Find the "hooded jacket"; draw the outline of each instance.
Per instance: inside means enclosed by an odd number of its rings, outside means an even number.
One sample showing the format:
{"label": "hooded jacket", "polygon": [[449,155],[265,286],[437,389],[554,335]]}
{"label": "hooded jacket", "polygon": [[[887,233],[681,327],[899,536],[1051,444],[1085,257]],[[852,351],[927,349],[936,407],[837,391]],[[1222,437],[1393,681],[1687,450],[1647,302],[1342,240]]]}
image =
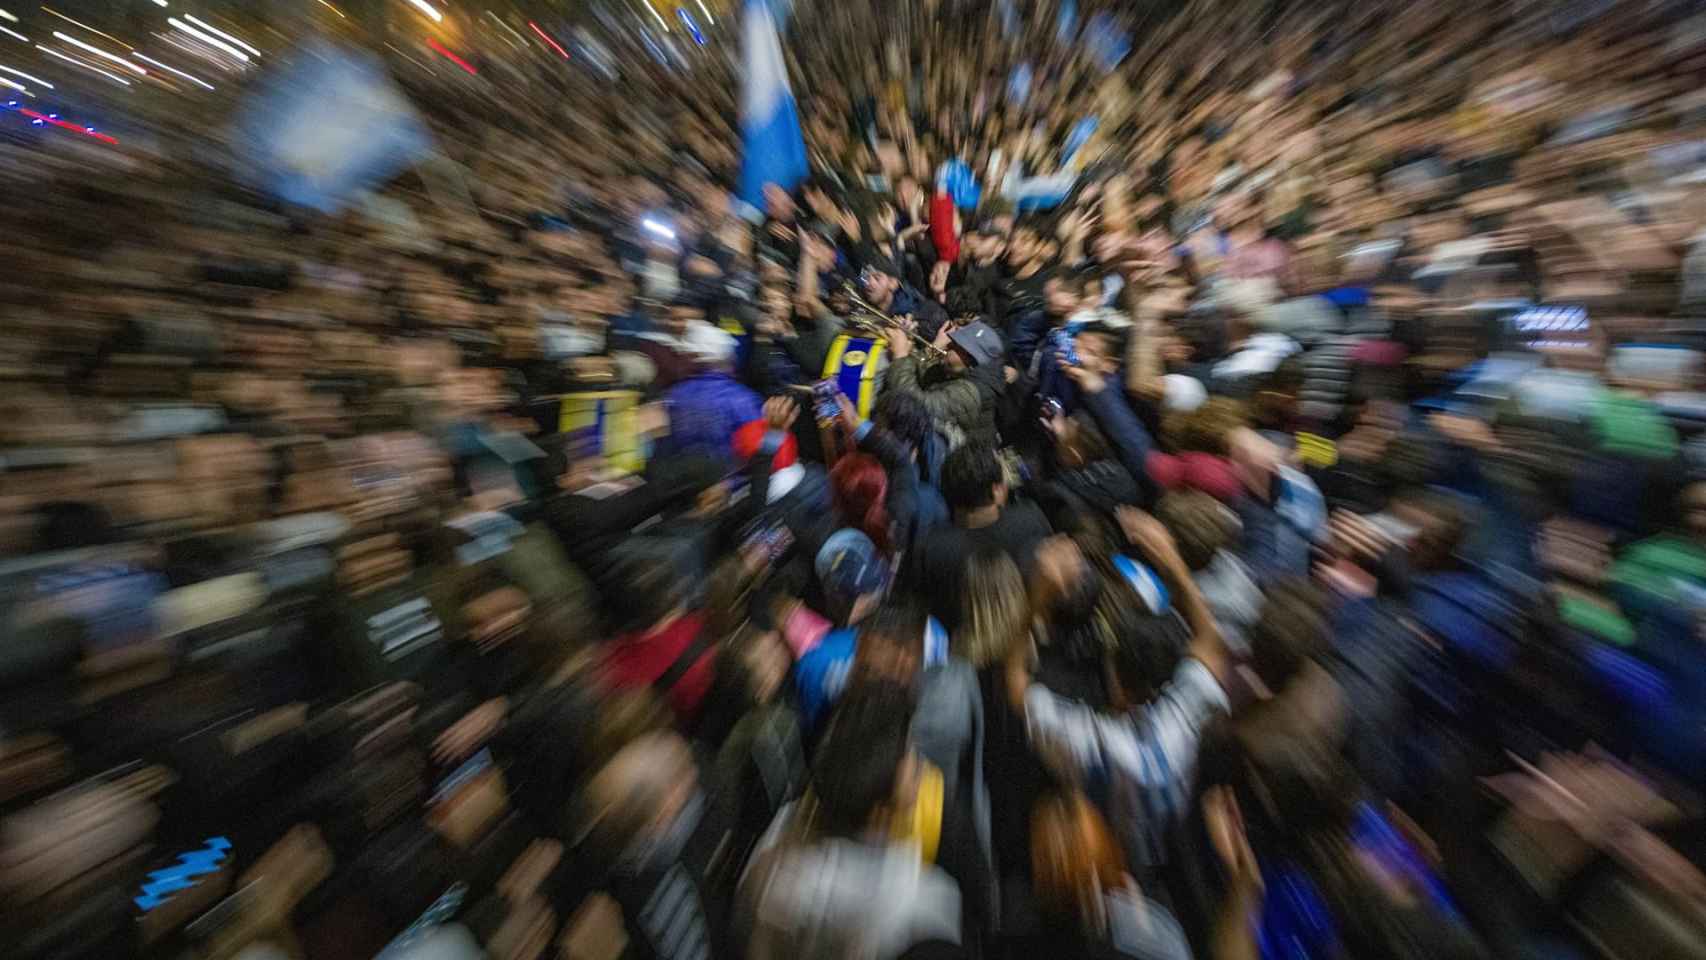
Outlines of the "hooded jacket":
{"label": "hooded jacket", "polygon": [[971,367],[959,376],[925,375],[916,356],[910,354],[893,362],[887,373],[887,388],[915,392],[939,428],[950,434],[959,434],[966,440],[996,443],[995,413],[997,402],[1005,385],[1000,364],[992,363]]}

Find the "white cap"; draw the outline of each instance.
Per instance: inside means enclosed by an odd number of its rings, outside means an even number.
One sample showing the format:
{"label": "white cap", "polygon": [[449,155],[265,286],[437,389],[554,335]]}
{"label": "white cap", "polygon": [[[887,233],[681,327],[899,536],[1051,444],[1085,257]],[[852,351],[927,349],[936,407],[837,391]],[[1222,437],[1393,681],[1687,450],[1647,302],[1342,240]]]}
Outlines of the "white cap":
{"label": "white cap", "polygon": [[736,341],[732,335],[707,322],[699,321],[690,323],[683,338],[687,352],[699,363],[705,365],[719,365],[732,362],[736,348]]}
{"label": "white cap", "polygon": [[1195,378],[1182,374],[1168,374],[1163,377],[1163,404],[1165,409],[1189,412],[1196,410],[1206,402],[1207,392],[1203,384]]}

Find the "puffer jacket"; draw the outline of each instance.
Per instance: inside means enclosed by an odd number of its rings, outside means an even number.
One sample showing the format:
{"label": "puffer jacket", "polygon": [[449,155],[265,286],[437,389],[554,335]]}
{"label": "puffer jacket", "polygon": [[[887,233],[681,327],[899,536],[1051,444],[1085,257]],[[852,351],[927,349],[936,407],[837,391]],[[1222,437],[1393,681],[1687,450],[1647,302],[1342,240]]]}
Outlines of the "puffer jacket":
{"label": "puffer jacket", "polygon": [[993,363],[970,368],[960,375],[951,375],[939,368],[923,371],[915,354],[893,361],[887,373],[887,389],[912,391],[917,394],[937,425],[949,438],[952,447],[970,439],[995,444],[997,437],[995,418],[996,406],[1005,383],[1000,366]]}

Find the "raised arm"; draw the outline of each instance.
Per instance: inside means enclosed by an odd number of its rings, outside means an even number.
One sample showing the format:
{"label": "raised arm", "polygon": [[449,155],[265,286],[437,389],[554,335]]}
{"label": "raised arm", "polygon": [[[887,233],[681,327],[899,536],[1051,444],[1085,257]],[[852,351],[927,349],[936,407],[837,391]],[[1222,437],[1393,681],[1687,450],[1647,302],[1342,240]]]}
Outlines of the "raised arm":
{"label": "raised arm", "polygon": [[1057,357],[1057,362],[1079,390],[1087,408],[1108,438],[1119,461],[1139,484],[1147,500],[1155,495],[1156,489],[1147,472],[1147,459],[1153,448],[1153,441],[1145,428],[1117,390],[1109,389],[1106,378],[1083,367],[1070,365]]}
{"label": "raised arm", "polygon": [[1018,646],[1008,654],[1006,683],[1010,705],[1024,717],[1029,736],[1041,754],[1081,774],[1109,773],[1157,792],[1163,810],[1176,815],[1189,800],[1188,790],[1203,729],[1213,717],[1230,709],[1223,682],[1231,664],[1214,621],[1165,528],[1149,514],[1122,508],[1120,519],[1129,539],[1142,550],[1167,583],[1193,633],[1188,655],[1154,703],[1122,716],[1105,715],[1081,703],[1067,700],[1030,681],[1028,645]]}

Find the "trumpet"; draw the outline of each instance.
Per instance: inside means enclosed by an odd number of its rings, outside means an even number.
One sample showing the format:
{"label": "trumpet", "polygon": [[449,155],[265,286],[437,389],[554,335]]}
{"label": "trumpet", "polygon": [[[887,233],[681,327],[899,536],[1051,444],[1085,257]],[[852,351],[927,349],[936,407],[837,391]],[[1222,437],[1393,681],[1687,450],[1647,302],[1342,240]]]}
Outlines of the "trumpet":
{"label": "trumpet", "polygon": [[852,282],[848,280],[843,288],[853,307],[853,312],[846,320],[847,325],[867,335],[888,338],[893,330],[900,330],[912,339],[916,348],[922,351],[922,356],[932,360],[941,360],[947,353],[914,330],[902,326],[898,320],[876,307],[861,295]]}

